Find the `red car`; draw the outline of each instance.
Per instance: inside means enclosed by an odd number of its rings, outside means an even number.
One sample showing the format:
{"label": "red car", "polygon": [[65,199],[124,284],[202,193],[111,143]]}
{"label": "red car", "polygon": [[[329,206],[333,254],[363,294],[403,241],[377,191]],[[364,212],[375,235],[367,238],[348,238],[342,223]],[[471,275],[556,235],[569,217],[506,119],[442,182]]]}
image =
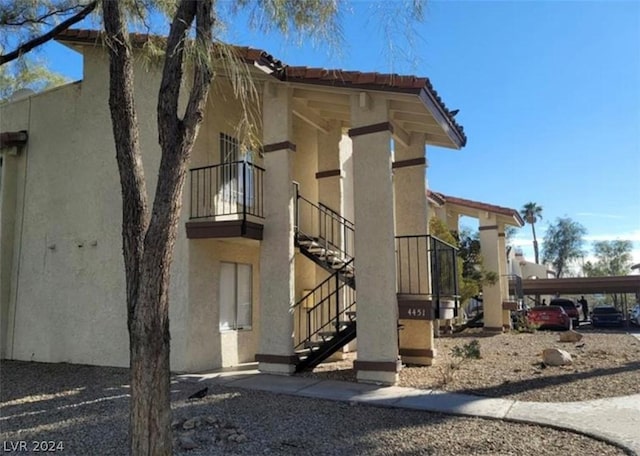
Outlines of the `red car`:
{"label": "red car", "polygon": [[573,300],[564,298],[553,298],[550,303],[551,306],[562,306],[569,317],[573,322],[573,328],[578,328],[580,318],[578,308]]}
{"label": "red car", "polygon": [[571,319],[562,306],[538,306],[528,310],[527,317],[530,324],[534,324],[540,327],[541,329],[546,328],[554,328],[571,329]]}

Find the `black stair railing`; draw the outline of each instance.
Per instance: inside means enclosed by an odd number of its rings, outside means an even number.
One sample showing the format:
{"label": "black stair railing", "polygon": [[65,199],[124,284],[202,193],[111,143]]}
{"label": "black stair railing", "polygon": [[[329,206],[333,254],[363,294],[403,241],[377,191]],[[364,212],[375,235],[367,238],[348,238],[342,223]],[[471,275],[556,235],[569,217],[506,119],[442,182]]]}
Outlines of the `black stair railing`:
{"label": "black stair railing", "polygon": [[[294,306],[294,343],[296,351],[307,350],[311,352],[324,342],[335,337],[344,329],[355,321],[356,299],[356,291],[349,284],[342,280],[340,276],[344,271],[338,270],[328,277],[313,289],[303,296]],[[352,259],[343,268],[352,268]]]}
{"label": "black stair railing", "polygon": [[313,241],[315,246],[323,248],[328,254],[326,260],[328,270],[338,270],[346,263],[353,259],[355,231],[353,222],[343,217],[336,211],[321,203],[315,204],[300,194],[299,189],[299,184],[294,182],[295,196],[295,224],[296,242],[299,246],[300,241]]}
{"label": "black stair railing", "polygon": [[264,218],[263,179],[265,170],[259,166],[247,161],[237,161],[195,168],[190,170],[190,219],[203,219],[221,216],[238,216],[245,220],[249,216]]}
{"label": "black stair railing", "polygon": [[[457,248],[431,235],[396,236],[397,293],[411,295],[421,295],[430,298],[433,302],[436,319],[440,317],[439,312],[443,300],[454,301],[455,305],[454,313],[457,313],[459,297],[457,266]],[[430,272],[430,283],[426,280]]]}

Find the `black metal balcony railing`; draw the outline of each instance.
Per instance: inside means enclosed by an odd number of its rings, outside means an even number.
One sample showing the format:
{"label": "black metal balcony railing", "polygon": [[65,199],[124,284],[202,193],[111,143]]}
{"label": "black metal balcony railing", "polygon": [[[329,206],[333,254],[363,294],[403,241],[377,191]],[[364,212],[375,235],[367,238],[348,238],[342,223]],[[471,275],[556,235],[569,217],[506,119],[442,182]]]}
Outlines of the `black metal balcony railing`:
{"label": "black metal balcony railing", "polygon": [[264,218],[263,183],[264,169],[252,163],[245,161],[232,162],[190,169],[190,219],[201,219],[217,217],[239,215],[244,220],[247,215],[260,218]]}
{"label": "black metal balcony railing", "polygon": [[[397,293],[411,295],[429,295],[438,310],[441,300],[451,300],[456,301],[456,308],[459,296],[457,267],[457,248],[433,236],[427,235],[396,236]],[[430,271],[430,284],[427,278]]]}

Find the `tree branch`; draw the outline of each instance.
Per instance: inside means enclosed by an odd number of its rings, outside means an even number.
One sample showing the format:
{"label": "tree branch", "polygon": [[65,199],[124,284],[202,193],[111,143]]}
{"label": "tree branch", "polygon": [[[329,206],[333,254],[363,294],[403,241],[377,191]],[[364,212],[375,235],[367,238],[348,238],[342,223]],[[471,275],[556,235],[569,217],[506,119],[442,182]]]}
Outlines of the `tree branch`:
{"label": "tree branch", "polygon": [[81,11],[54,27],[46,33],[24,43],[11,52],[0,56],[0,65],[2,65],[16,59],[22,55],[30,51],[34,48],[49,41],[62,31],[82,20],[92,12],[97,5],[97,0],[95,0],[85,6]]}
{"label": "tree branch", "polygon": [[212,48],[212,6],[210,2],[199,2],[196,18],[196,44],[198,48],[197,52],[202,54],[197,54],[192,88],[184,116],[183,121],[186,130],[190,131],[196,128],[202,120],[204,107],[212,76],[211,58]]}
{"label": "tree branch", "polygon": [[139,131],[133,89],[133,56],[120,3],[112,0],[102,0],[106,44],[109,54],[109,69],[110,75],[109,102],[118,166],[123,197],[122,218],[123,252],[125,261],[128,314],[128,325],[132,324],[138,298],[139,274],[143,251],[143,241],[148,225],[148,209],[146,187],[139,141]]}
{"label": "tree branch", "polygon": [[48,19],[55,16],[60,16],[68,14],[71,11],[77,10],[83,7],[83,5],[76,5],[65,8],[57,9],[52,9],[41,15],[36,17],[23,16],[22,19],[18,21],[21,14],[17,14],[13,15],[7,19],[0,20],[0,26],[19,27],[29,24],[48,24],[47,18]]}
{"label": "tree branch", "polygon": [[[181,128],[178,116],[178,108],[180,87],[182,82],[185,45],[188,31],[196,15],[197,0],[182,0],[179,5],[166,42],[165,59],[159,93],[157,109],[158,118],[165,122],[171,122],[167,126],[172,130]],[[166,131],[162,127],[159,131],[159,141],[162,148],[166,145],[174,131]]]}
{"label": "tree branch", "polygon": [[[165,59],[157,109],[159,140],[162,150],[158,179],[150,222],[145,241],[145,256],[155,254],[146,247],[162,245],[170,251],[175,241],[177,223],[182,203],[182,194],[186,172],[186,168],[203,114],[212,74],[209,64],[211,46],[212,12],[212,0],[181,0],[167,40]],[[185,114],[181,120],[178,113],[180,89],[184,79],[185,49],[188,31],[196,19],[196,38],[207,54],[196,59],[193,81]]]}

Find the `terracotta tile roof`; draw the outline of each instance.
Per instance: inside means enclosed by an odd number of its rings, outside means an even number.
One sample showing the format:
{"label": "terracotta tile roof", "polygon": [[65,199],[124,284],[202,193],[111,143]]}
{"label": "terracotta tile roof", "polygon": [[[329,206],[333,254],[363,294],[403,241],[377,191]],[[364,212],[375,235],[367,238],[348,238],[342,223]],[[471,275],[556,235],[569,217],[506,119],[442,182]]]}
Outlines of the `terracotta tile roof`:
{"label": "terracotta tile roof", "polygon": [[518,211],[514,209],[485,203],[446,195],[438,192],[434,192],[431,190],[427,190],[427,196],[435,199],[444,201],[446,203],[454,204],[472,209],[481,210],[508,217],[513,217],[518,222],[520,226],[524,226],[525,222]]}
{"label": "terracotta tile roof", "polygon": [[[262,50],[248,47],[236,46],[235,49],[240,59],[250,64],[257,64],[268,67],[275,72],[281,69],[284,65],[278,60],[269,54]],[[70,42],[96,44],[101,42],[102,36],[102,32],[98,30],[76,29],[68,29],[57,34],[55,40],[63,42]],[[154,40],[162,40],[165,38],[155,35],[135,33],[131,33],[130,36],[131,41],[134,46],[142,46],[148,42]]]}
{"label": "terracotta tile roof", "polygon": [[413,94],[419,95],[424,91],[433,99],[451,126],[460,136],[462,147],[466,144],[466,138],[463,127],[456,122],[452,113],[445,105],[441,98],[435,90],[428,78],[411,75],[404,75],[370,72],[348,71],[340,69],[313,68],[300,66],[284,66],[280,72],[279,79],[284,81],[311,84],[325,85],[364,90],[364,89]]}
{"label": "terracotta tile roof", "polygon": [[442,195],[436,192],[430,191],[432,190],[427,190],[427,197],[433,200],[434,202],[440,206],[444,205],[446,202]]}
{"label": "terracotta tile roof", "polygon": [[[387,74],[383,73],[351,71],[340,69],[313,68],[304,66],[287,66],[263,50],[254,48],[237,46],[236,49],[241,59],[250,64],[257,64],[271,69],[271,75],[282,81],[333,86],[363,90],[372,90],[421,95],[426,94],[435,104],[449,124],[459,137],[461,146],[465,146],[467,140],[463,127],[456,122],[452,113],[435,90],[428,78],[409,75]],[[66,42],[98,43],[102,32],[97,30],[75,29],[68,29],[56,35],[56,40]],[[132,33],[130,37],[133,44],[140,46],[153,39],[162,39],[162,37],[144,34]]]}

